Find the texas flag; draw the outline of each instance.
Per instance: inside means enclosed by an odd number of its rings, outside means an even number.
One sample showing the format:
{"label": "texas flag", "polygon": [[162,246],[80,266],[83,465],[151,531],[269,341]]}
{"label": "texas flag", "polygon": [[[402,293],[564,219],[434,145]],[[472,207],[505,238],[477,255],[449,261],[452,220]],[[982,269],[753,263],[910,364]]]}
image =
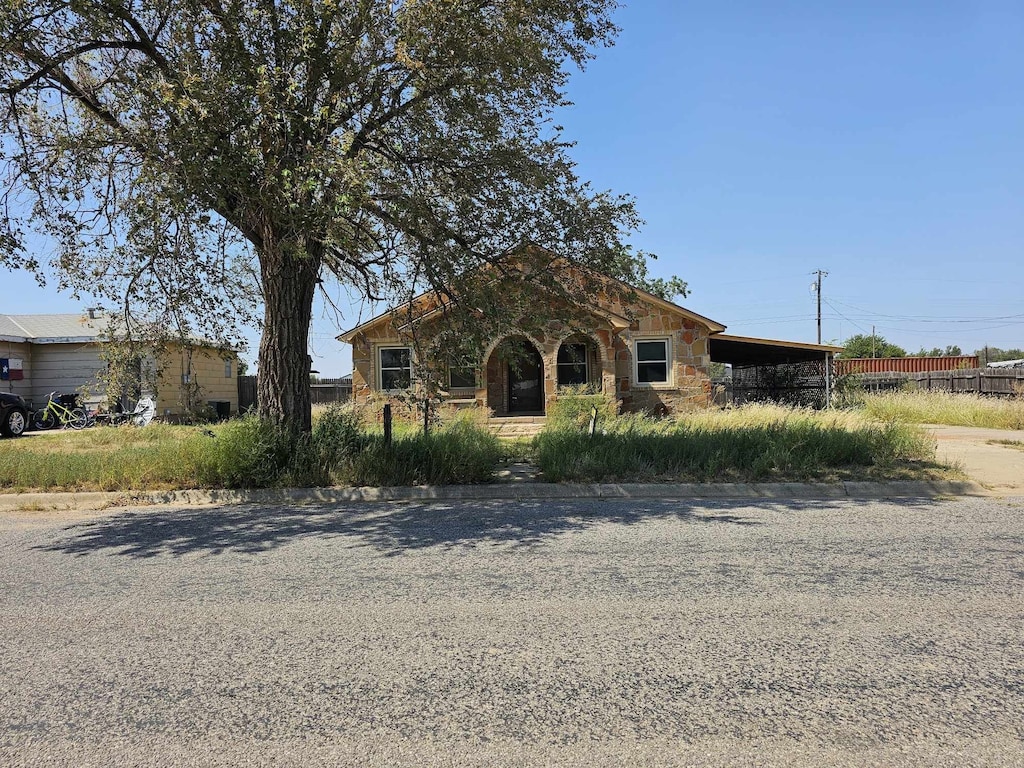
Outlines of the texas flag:
{"label": "texas flag", "polygon": [[16,358],[0,358],[0,380],[10,380],[12,381],[23,380],[23,360]]}

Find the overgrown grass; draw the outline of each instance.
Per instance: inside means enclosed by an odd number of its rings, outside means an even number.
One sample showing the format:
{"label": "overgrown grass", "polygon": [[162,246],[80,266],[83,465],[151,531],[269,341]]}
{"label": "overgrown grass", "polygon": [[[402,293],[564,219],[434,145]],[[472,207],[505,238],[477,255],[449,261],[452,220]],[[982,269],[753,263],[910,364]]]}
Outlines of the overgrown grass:
{"label": "overgrown grass", "polygon": [[594,409],[597,409],[597,418],[600,423],[605,423],[616,418],[618,411],[618,404],[615,398],[607,394],[589,392],[588,387],[564,388],[548,408],[546,418],[546,427],[556,430],[577,428],[581,429],[589,425]]}
{"label": "overgrown grass", "polygon": [[12,490],[40,489],[51,490],[125,490],[191,488],[199,486],[200,463],[213,441],[200,428],[153,424],[147,427],[95,428],[79,432],[65,431],[42,433],[13,440],[0,441],[0,488]]}
{"label": "overgrown grass", "polygon": [[995,398],[968,393],[950,393],[921,391],[890,392],[863,396],[863,409],[866,414],[879,420],[981,427],[1000,429],[1024,429],[1024,398],[1018,397]]}
{"label": "overgrown grass", "polygon": [[881,423],[852,412],[818,412],[804,409],[756,405],[725,411],[695,412],[673,420],[657,420],[641,416],[624,416],[607,423],[602,433],[591,438],[577,429],[549,429],[537,437],[536,458],[546,481],[628,481],[632,480],[733,481],[824,480],[847,478],[923,478],[946,474],[935,461],[934,442],[922,430],[902,423]]}
{"label": "overgrown grass", "polygon": [[184,488],[250,488],[288,486],[449,484],[487,482],[502,456],[499,440],[466,418],[456,418],[425,436],[410,425],[397,423],[392,444],[386,447],[381,431],[364,429],[355,415],[340,408],[319,412],[312,435],[299,438],[250,416],[207,428],[153,424],[144,428],[99,428],[75,432],[54,432],[0,442],[0,488],[11,490],[98,490],[121,491]]}
{"label": "overgrown grass", "polygon": [[477,413],[456,414],[425,437],[417,426],[396,421],[392,445],[385,447],[380,425],[363,423],[359,413],[340,407],[317,412],[312,435],[299,438],[250,417],[207,428],[159,425],[51,433],[0,442],[0,489],[95,490],[128,491],[198,487],[221,488],[347,485],[400,485],[489,482],[500,461],[534,460],[548,481],[696,480],[701,481],[821,480],[845,478],[918,478],[942,476],[949,470],[934,463],[934,442],[920,429],[904,423],[874,421],[862,411],[819,412],[775,406],[750,406],[739,409],[690,413],[676,420],[658,420],[640,416],[606,417],[593,439],[584,434],[584,408],[551,423],[535,441],[502,442],[481,426]]}

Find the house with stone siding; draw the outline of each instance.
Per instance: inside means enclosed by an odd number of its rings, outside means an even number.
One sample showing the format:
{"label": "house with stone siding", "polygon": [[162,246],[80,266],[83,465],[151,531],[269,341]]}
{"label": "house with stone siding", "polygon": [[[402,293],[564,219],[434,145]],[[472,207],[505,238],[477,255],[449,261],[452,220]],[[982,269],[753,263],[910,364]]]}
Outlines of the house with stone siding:
{"label": "house with stone siding", "polygon": [[[711,399],[709,338],[726,330],[724,325],[650,293],[618,284],[623,291],[601,291],[582,308],[589,319],[584,329],[554,318],[546,323],[532,323],[530,332],[511,327],[491,340],[475,364],[448,368],[443,374],[442,388],[451,403],[489,408],[495,416],[543,415],[560,392],[581,386],[614,395],[623,411],[642,411],[663,414],[710,406]],[[378,396],[398,395],[416,381],[417,358],[405,315],[387,311],[337,337],[353,347],[352,398],[358,402]],[[519,351],[514,357],[504,353],[511,342]],[[443,318],[425,322],[444,322]]]}

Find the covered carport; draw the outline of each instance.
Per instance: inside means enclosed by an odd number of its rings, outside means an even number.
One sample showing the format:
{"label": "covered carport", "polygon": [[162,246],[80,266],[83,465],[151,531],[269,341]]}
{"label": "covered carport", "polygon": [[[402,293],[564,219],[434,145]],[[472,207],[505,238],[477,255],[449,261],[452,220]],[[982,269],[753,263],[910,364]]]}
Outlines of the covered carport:
{"label": "covered carport", "polygon": [[833,361],[836,354],[842,351],[842,347],[720,334],[709,336],[709,351],[711,362],[731,365],[731,378],[724,382],[725,400],[734,404],[767,401],[822,408],[830,402],[833,376]]}

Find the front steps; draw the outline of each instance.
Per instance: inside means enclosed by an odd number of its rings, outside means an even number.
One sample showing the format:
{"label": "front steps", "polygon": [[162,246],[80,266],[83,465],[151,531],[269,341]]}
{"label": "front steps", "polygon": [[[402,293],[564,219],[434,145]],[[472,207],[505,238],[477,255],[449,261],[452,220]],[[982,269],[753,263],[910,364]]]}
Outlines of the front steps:
{"label": "front steps", "polygon": [[490,431],[500,438],[505,439],[531,438],[537,435],[544,428],[546,421],[545,416],[513,416],[509,417],[496,417],[488,419],[487,426]]}

